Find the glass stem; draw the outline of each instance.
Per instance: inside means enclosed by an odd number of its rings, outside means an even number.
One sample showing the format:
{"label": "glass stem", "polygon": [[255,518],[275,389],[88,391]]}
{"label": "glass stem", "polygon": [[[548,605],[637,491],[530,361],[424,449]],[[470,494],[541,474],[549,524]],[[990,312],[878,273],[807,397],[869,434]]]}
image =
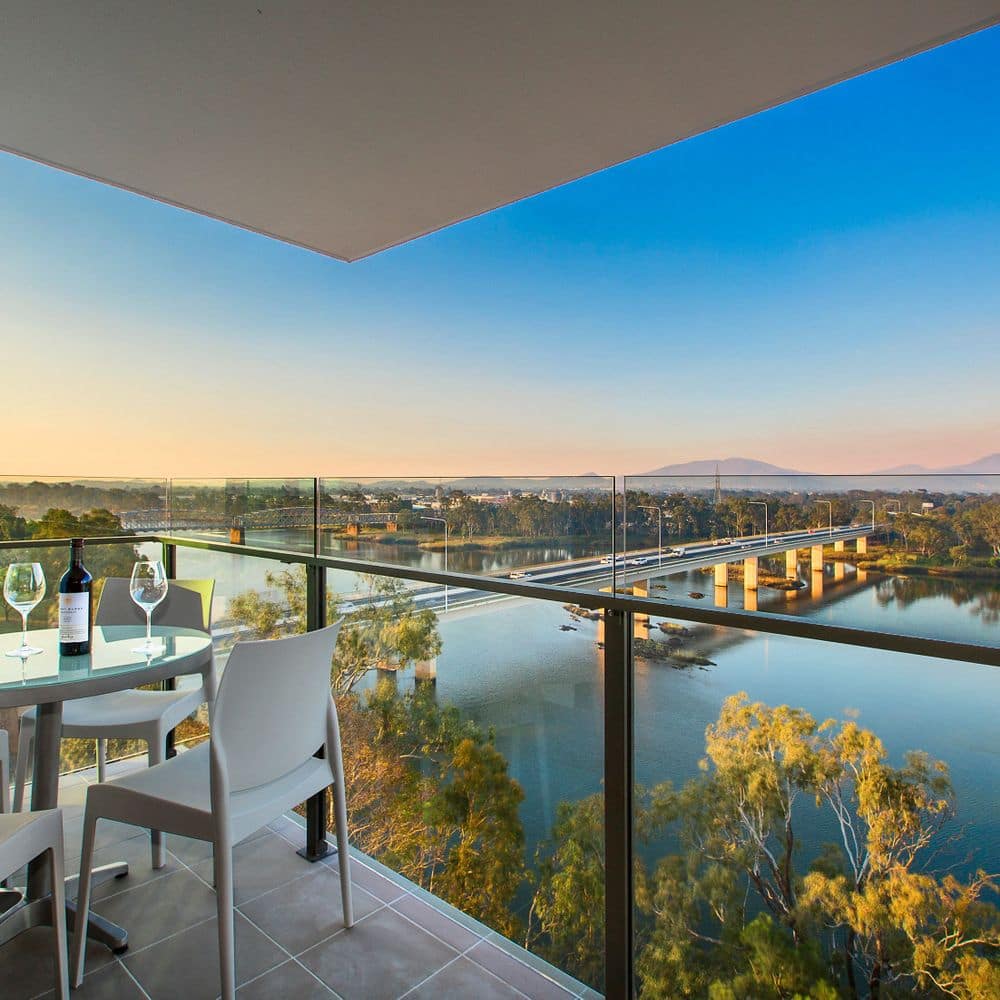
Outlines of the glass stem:
{"label": "glass stem", "polygon": [[21,612],[22,620],[22,650],[28,646],[27,635],[27,612],[22,610]]}
{"label": "glass stem", "polygon": [[146,609],[146,644],[147,648],[152,646],[151,637],[151,609]]}

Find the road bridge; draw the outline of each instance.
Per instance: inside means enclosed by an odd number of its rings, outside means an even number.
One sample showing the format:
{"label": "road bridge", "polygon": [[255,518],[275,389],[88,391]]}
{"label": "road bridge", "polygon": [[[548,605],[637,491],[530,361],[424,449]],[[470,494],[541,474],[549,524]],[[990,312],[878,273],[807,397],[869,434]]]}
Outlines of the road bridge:
{"label": "road bridge", "polygon": [[[740,537],[721,542],[705,541],[686,543],[682,555],[661,554],[655,549],[632,550],[613,565],[603,557],[584,557],[553,564],[530,566],[502,574],[539,583],[579,586],[610,591],[613,585],[620,590],[648,597],[653,589],[652,581],[667,575],[700,569],[714,569],[716,605],[723,606],[728,603],[728,564],[743,562],[744,603],[747,610],[756,610],[760,558],[785,555],[785,573],[788,578],[798,579],[798,553],[804,549],[810,550],[811,594],[821,598],[823,591],[824,547],[829,546],[836,551],[846,551],[847,542],[854,541],[859,552],[867,551],[867,540],[873,533],[872,525],[835,525],[832,530],[794,531],[773,535]],[[470,588],[448,588],[448,606],[452,608],[506,599],[497,595],[488,595]],[[413,596],[417,607],[441,611],[445,607],[444,587],[436,585],[414,589]],[[835,579],[843,579],[844,566],[835,563]],[[362,598],[350,597],[351,609],[367,602]]]}

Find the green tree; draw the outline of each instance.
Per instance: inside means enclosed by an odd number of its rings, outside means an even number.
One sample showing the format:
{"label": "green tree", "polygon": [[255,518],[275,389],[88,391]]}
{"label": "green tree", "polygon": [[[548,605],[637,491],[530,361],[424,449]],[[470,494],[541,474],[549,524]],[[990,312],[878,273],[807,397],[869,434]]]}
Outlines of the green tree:
{"label": "green tree", "polygon": [[524,835],[519,813],[524,794],[519,784],[509,777],[507,762],[490,741],[467,736],[456,745],[448,768],[450,780],[442,787],[433,811],[435,825],[451,839],[453,830],[457,831],[442,872],[435,878],[435,890],[461,910],[471,914],[507,936],[515,936],[521,928],[512,910],[515,893],[525,878]]}
{"label": "green tree", "polygon": [[51,508],[39,520],[31,524],[32,537],[38,539],[56,539],[74,537],[79,536],[80,526],[79,519],[68,510],[63,508]]}
{"label": "green tree", "polygon": [[[641,844],[672,839],[678,850],[659,858],[651,875],[636,858],[637,966],[642,998],[709,997],[718,1000],[742,998],[939,997],[985,1000],[1000,994],[1000,912],[991,899],[998,891],[997,876],[978,870],[964,882],[952,872],[935,873],[932,864],[945,839],[957,837],[945,830],[956,810],[946,765],[915,751],[894,767],[877,735],[850,722],[818,722],[802,709],[751,702],[744,693],[726,700],[717,721],[707,728],[702,774],[678,790],[664,783],[647,794],[637,789],[636,826]],[[603,939],[603,811],[600,795],[560,806],[550,842],[539,855],[537,888],[529,920],[528,943],[589,983],[601,985]],[[806,813],[820,810],[840,838],[811,858],[805,858],[798,830]]]}
{"label": "green tree", "polygon": [[[770,707],[738,695],[725,701],[718,722],[707,728],[704,774],[676,792],[667,785],[654,790],[652,808],[665,827],[677,828],[684,853],[660,861],[651,891],[653,928],[643,967],[650,985],[671,979],[689,985],[674,995],[700,995],[710,980],[717,996],[819,996],[833,986],[849,997],[921,993],[930,996],[985,997],[969,984],[986,982],[995,972],[1000,943],[996,908],[983,898],[997,890],[996,878],[980,871],[966,884],[949,875],[940,880],[928,869],[944,827],[954,814],[954,802],[945,764],[911,752],[902,767],[893,767],[879,738],[853,723],[817,722],[806,712],[786,706]],[[823,851],[804,873],[798,870],[797,820],[808,806],[827,810],[840,832],[840,843]],[[765,965],[789,969],[786,982],[769,973],[765,982],[759,978]],[[948,994],[934,984],[935,971],[950,985]],[[746,936],[761,914],[770,922]],[[794,949],[795,963],[780,957]],[[664,995],[646,987],[642,995]],[[761,947],[772,956],[764,963]]]}
{"label": "green tree", "polygon": [[604,922],[605,888],[604,825],[604,797],[598,793],[575,803],[560,803],[549,841],[541,845],[536,854],[537,888],[530,908],[525,946],[539,952],[578,978],[599,988],[604,988]]}
{"label": "green tree", "polygon": [[463,720],[454,707],[437,705],[427,688],[400,697],[392,685],[384,682],[361,697],[353,693],[338,698],[343,736],[349,821],[353,842],[397,871],[506,935],[517,935],[521,929],[512,908],[515,896],[526,877],[523,830],[519,813],[524,791],[508,772],[507,763],[493,744],[493,738],[469,720]]}
{"label": "green tree", "polygon": [[[431,609],[417,609],[410,592],[401,581],[386,577],[359,575],[361,587],[367,588],[366,601],[359,608],[344,615],[345,622],[339,634],[332,665],[333,686],[336,693],[345,694],[366,674],[380,665],[401,669],[418,660],[431,659],[442,650],[436,615]],[[256,591],[245,591],[235,596],[229,603],[229,615],[258,638],[272,638],[279,635],[304,631],[306,627],[306,573],[303,564],[265,575],[267,587],[277,589],[283,597],[277,601]],[[337,595],[327,594],[327,621],[334,621],[341,613]]]}
{"label": "green tree", "polygon": [[27,533],[27,524],[26,519],[20,516],[16,508],[0,504],[0,540],[13,540],[25,538]]}
{"label": "green tree", "polygon": [[1000,502],[992,500],[973,509],[970,514],[970,520],[976,532],[990,548],[994,557],[1000,557]]}
{"label": "green tree", "polygon": [[920,518],[914,518],[909,531],[908,540],[914,544],[922,556],[934,558],[946,556],[949,549],[955,542],[955,536],[943,518],[926,515]]}
{"label": "green tree", "polygon": [[81,515],[79,519],[79,532],[81,537],[110,537],[124,534],[119,517],[105,508],[95,508]]}
{"label": "green tree", "polygon": [[401,669],[418,660],[431,659],[440,653],[442,646],[435,612],[430,609],[417,609],[412,594],[403,582],[393,578],[359,574],[359,581],[367,591],[365,603],[348,616],[337,643],[334,659],[333,683],[335,691],[346,694],[369,671],[379,666],[390,666]]}

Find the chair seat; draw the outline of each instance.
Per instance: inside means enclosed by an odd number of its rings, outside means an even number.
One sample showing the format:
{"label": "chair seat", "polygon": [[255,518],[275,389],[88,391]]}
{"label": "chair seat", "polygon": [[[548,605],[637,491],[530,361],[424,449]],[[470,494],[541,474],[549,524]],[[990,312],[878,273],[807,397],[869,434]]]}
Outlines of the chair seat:
{"label": "chair seat", "polygon": [[[210,745],[207,741],[162,763],[88,788],[87,809],[98,815],[199,839],[212,840],[214,836],[210,787]],[[237,842],[331,783],[330,763],[321,758],[311,758],[284,776],[265,785],[231,793],[229,814],[232,839]]]}
{"label": "chair seat", "polygon": [[[61,732],[64,738],[102,738],[104,729],[113,730],[106,735],[112,738],[127,738],[126,730],[144,729],[168,719],[172,722],[179,721],[197,709],[205,700],[202,688],[167,691],[152,691],[132,689],[64,702]],[[34,723],[36,717],[36,707],[31,707],[21,717]]]}
{"label": "chair seat", "polygon": [[6,877],[14,871],[29,862],[43,851],[61,843],[62,831],[62,822],[60,809],[0,814],[0,877]]}

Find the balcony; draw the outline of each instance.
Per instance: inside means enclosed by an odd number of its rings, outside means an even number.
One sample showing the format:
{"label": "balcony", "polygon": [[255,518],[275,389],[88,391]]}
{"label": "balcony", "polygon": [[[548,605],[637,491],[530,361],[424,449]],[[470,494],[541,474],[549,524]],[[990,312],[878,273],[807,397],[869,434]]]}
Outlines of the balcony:
{"label": "balcony", "polygon": [[[996,567],[986,535],[949,536],[987,521],[1000,493],[994,481],[935,480],[932,489],[904,478],[844,477],[843,481],[631,478],[453,484],[317,480],[79,484],[72,529],[102,525],[87,549],[96,576],[123,574],[137,553],[163,558],[175,578],[215,578],[214,644],[220,664],[240,637],[270,637],[315,627],[336,614],[362,641],[360,658],[338,648],[331,676],[341,712],[359,922],[344,931],[329,858],[312,864],[294,854],[304,843],[313,852],[326,805],[314,800],[237,849],[241,995],[440,996],[701,996],[718,983],[756,995],[755,967],[765,956],[773,965],[780,995],[847,987],[841,960],[849,926],[835,892],[893,891],[901,877],[929,903],[911,926],[891,915],[877,929],[891,941],[898,978],[914,996],[941,996],[929,976],[948,970],[968,998],[998,970],[995,873],[1000,862],[992,721],[1000,708]],[[112,828],[98,861],[126,860],[129,878],[102,887],[95,909],[129,929],[130,949],[118,959],[92,946],[87,987],[167,996],[183,974],[185,996],[218,993],[209,848],[172,839],[168,868],[151,872],[145,834]],[[25,510],[22,537],[0,542],[0,564],[35,552],[52,581],[66,556],[67,540],[36,535],[69,486],[0,482],[0,502]],[[91,745],[63,741],[67,854],[79,855],[79,813],[94,754]],[[43,934],[33,931],[0,950],[26,998],[49,988]],[[917,968],[912,956],[960,927],[962,899],[973,899],[980,939],[962,946],[962,961]],[[874,805],[850,775],[862,771],[891,783],[897,797]],[[112,746],[113,769],[145,766],[133,745]],[[197,716],[176,731],[179,750],[208,734]],[[849,953],[856,974],[873,975],[868,944]],[[870,881],[840,882],[853,865],[873,866],[884,865]],[[901,844],[877,839],[890,808]],[[112,505],[105,518],[82,498]],[[793,945],[793,933],[819,944]]]}
{"label": "balcony", "polygon": [[[355,927],[344,932],[335,856],[314,865],[294,853],[306,843],[303,819],[291,814],[236,847],[237,971],[240,997],[405,997],[562,998],[596,996],[591,990],[363,854],[353,852]],[[126,860],[130,874],[96,889],[94,910],[129,929],[130,949],[119,958],[97,944],[88,951],[88,970],[79,997],[184,997],[210,1000],[218,994],[217,944],[210,844],[169,836],[167,865],[156,872],[150,866],[148,835],[135,827],[108,823],[100,830],[97,864]],[[52,997],[52,967],[46,929],[27,932],[2,951],[5,997]],[[83,803],[87,785],[97,777],[91,768],[64,776],[60,790],[67,849],[67,872],[77,872]],[[110,765],[109,778],[145,765],[145,761],[132,757]]]}

